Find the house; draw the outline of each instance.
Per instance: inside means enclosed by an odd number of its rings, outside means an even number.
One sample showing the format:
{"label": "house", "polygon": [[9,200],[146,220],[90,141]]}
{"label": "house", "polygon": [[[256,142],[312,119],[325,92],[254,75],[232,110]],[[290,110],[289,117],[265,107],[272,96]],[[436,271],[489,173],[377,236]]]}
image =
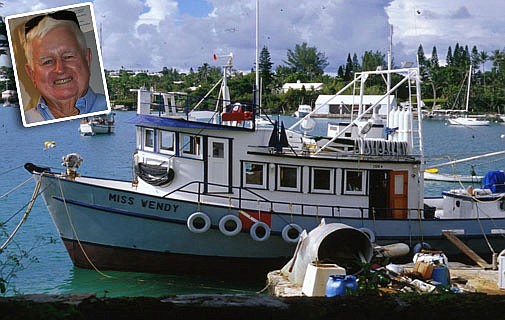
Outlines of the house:
{"label": "house", "polygon": [[322,89],[323,83],[303,83],[299,80],[295,83],[285,83],[282,87],[282,92],[285,93],[290,89],[295,90],[301,90],[304,86],[305,90],[317,91]]}
{"label": "house", "polygon": [[[360,97],[351,95],[341,95],[337,96],[333,95],[319,95],[315,103],[315,115],[327,116],[328,115],[335,115],[350,114],[352,110],[357,113],[360,103]],[[364,95],[362,103],[365,109],[378,102],[383,96],[381,95]],[[385,97],[379,103],[380,107],[379,110],[379,114],[383,116],[387,116],[387,98]],[[391,106],[396,106],[397,103],[394,95],[389,95],[389,101]]]}

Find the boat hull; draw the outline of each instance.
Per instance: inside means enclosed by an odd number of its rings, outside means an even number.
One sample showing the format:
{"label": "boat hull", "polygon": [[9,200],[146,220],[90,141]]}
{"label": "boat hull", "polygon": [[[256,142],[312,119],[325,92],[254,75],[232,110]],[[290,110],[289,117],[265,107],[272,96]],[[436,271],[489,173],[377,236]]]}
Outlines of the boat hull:
{"label": "boat hull", "polygon": [[[280,268],[292,257],[296,243],[284,241],[281,230],[289,223],[294,223],[309,231],[316,227],[324,217],[326,223],[342,223],[357,228],[366,228],[380,245],[402,242],[413,248],[417,244],[423,242],[430,244],[432,248],[442,250],[448,255],[459,254],[459,250],[442,235],[443,230],[465,231],[460,238],[475,251],[484,254],[484,258],[491,258],[489,248],[480,230],[485,230],[488,239],[497,251],[505,246],[504,236],[495,230],[505,230],[505,218],[487,219],[393,219],[347,218],[337,215],[292,215],[283,212],[263,213],[262,217],[271,229],[270,236],[263,241],[254,240],[250,233],[250,227],[243,226],[241,232],[232,236],[223,234],[219,228],[220,218],[229,214],[240,216],[238,209],[212,204],[206,204],[141,193],[128,182],[90,178],[73,180],[64,179],[48,174],[43,174],[41,190],[44,200],[74,264],[86,268],[95,267],[102,270],[118,270],[178,274],[198,274],[219,272],[226,276],[236,273],[240,274],[257,272],[264,275],[265,271]],[[188,219],[194,212],[204,212],[210,217],[211,225],[207,232],[195,233],[188,228]]]}
{"label": "boat hull", "polygon": [[474,118],[449,118],[448,121],[451,125],[473,126],[489,126],[489,121],[487,120],[481,120]]}

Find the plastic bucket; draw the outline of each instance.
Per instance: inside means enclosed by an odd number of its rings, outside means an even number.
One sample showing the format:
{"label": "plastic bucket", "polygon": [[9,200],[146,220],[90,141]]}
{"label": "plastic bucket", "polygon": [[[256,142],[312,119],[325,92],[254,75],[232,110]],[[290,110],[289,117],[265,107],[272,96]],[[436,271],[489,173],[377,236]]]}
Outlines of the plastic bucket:
{"label": "plastic bucket", "polygon": [[437,266],[439,267],[434,267],[432,273],[432,279],[437,282],[441,284],[446,286],[449,285],[450,279],[449,271],[447,267],[445,266]]}
{"label": "plastic bucket", "polygon": [[356,277],[352,275],[330,275],[326,287],[326,297],[342,296],[346,294],[346,292],[350,291],[354,292],[357,288],[357,284]]}

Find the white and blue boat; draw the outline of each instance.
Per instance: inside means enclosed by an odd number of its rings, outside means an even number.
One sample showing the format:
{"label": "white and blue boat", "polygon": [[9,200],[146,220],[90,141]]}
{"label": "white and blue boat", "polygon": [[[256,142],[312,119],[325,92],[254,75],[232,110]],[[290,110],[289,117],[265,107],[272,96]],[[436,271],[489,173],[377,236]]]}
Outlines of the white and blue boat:
{"label": "white and blue boat", "polygon": [[[255,127],[255,116],[258,112],[253,104],[236,104],[227,99],[217,101],[211,119],[204,120],[193,116],[196,109],[187,94],[178,99],[175,93],[160,95],[144,89],[138,90],[137,114],[129,122],[136,126],[136,150],[132,151],[132,158],[134,178],[128,182],[109,178],[82,176],[77,172],[82,160],[75,153],[65,159],[66,170],[60,173],[31,164],[25,166],[41,184],[41,193],[73,263],[78,267],[164,273],[211,273],[225,276],[261,273],[281,267],[293,254],[302,230],[311,231],[325,218],[326,223],[338,222],[360,229],[378,244],[404,242],[412,248],[421,243],[427,243],[449,255],[458,251],[443,235],[443,231],[454,231],[477,252],[488,251],[488,243],[501,250],[504,244],[505,208],[500,211],[503,196],[489,195],[491,210],[480,210],[482,203],[477,193],[467,196],[458,191],[451,191],[436,199],[424,200],[424,167],[421,118],[414,120],[413,114],[418,112],[416,101],[421,101],[418,68],[357,72],[355,80],[341,91],[355,84],[365,86],[367,78],[394,74],[397,81],[383,97],[387,97],[397,89],[407,87],[413,94],[402,110],[395,109],[386,120],[377,115],[380,101],[370,106],[359,105],[359,114],[345,124],[341,123],[328,137],[311,137],[298,130],[302,119],[287,129],[282,122],[271,126]],[[224,67],[223,78],[227,76],[231,62]],[[226,97],[227,88],[222,85],[222,97]]]}

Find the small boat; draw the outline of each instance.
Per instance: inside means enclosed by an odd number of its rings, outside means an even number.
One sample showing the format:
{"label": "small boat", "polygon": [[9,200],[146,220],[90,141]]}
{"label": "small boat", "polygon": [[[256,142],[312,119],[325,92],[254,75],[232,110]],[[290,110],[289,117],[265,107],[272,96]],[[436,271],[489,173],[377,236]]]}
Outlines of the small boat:
{"label": "small boat", "polygon": [[84,136],[90,136],[98,134],[109,134],[114,133],[115,125],[114,113],[109,113],[111,114],[100,115],[84,118],[81,120],[79,130],[80,134]]}
{"label": "small boat", "polygon": [[255,121],[256,126],[269,126],[273,124],[273,120],[272,122],[266,115],[259,115],[261,116],[256,116]]}
{"label": "small boat", "polygon": [[448,118],[448,122],[450,125],[473,126],[488,126],[490,122],[482,117],[468,117],[469,105],[470,92],[471,78],[472,68],[471,64],[469,68],[468,79],[467,89],[466,102],[465,107],[464,116],[453,118]]}
{"label": "small boat", "polygon": [[483,180],[483,176],[477,176],[457,174],[442,173],[436,172],[431,172],[425,171],[424,175],[424,179],[427,180],[437,181],[452,182],[475,183],[479,183]]}
{"label": "small boat", "polygon": [[490,122],[487,120],[481,118],[473,117],[459,117],[455,118],[449,118],[447,119],[449,123],[449,124],[453,125],[470,126],[488,126]]}
{"label": "small boat", "polygon": [[295,110],[294,116],[300,118],[302,118],[306,116],[312,112],[312,108],[310,105],[306,105],[302,104],[301,106],[300,104],[296,112]]}

